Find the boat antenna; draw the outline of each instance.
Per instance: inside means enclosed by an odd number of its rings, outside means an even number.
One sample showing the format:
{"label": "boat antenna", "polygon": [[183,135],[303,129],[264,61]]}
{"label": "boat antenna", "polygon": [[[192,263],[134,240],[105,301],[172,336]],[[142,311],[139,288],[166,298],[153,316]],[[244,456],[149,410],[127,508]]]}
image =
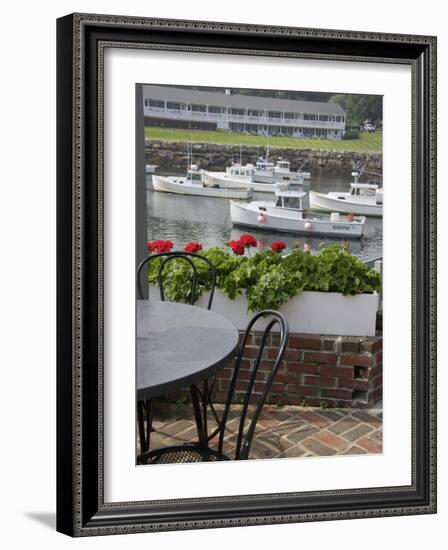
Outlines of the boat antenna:
{"label": "boat antenna", "polygon": [[361,162],[353,163],[354,170],[358,172],[357,180],[362,176],[366,168],[369,161],[367,159],[363,165],[362,164]]}

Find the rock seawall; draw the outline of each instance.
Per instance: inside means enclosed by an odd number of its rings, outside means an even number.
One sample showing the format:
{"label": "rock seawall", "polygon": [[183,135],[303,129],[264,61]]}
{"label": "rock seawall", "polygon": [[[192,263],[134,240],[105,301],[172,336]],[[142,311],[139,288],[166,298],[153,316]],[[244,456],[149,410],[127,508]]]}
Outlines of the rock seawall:
{"label": "rock seawall", "polygon": [[[311,172],[312,176],[328,175],[348,177],[353,170],[353,163],[367,163],[366,170],[382,174],[382,153],[361,153],[349,151],[336,151],[313,149],[282,149],[270,147],[270,155],[273,160],[282,157],[291,162],[291,167],[294,171],[300,168]],[[182,142],[145,141],[145,163],[158,165],[157,171],[161,173],[185,173],[188,161],[187,144]],[[216,171],[222,171],[233,162],[240,162],[240,147],[223,144],[196,143],[192,145],[193,162],[201,168]],[[241,159],[243,163],[255,163],[259,156],[265,153],[264,148],[251,146],[241,146]]]}

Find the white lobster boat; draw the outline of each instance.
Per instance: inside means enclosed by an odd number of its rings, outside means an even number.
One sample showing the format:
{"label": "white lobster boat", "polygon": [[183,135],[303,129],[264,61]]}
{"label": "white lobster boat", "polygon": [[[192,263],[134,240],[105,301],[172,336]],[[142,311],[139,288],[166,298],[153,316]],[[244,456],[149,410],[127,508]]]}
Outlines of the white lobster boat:
{"label": "white lobster boat", "polygon": [[332,192],[325,194],[310,191],[309,199],[311,208],[318,211],[349,213],[368,216],[374,216],[381,217],[383,209],[383,189],[374,183],[358,183],[359,174],[353,171],[352,175],[356,179],[351,185],[351,192]]}
{"label": "white lobster boat", "polygon": [[191,165],[186,177],[152,175],[152,181],[153,187],[155,191],[178,194],[221,198],[247,200],[252,197],[252,190],[245,188],[229,188],[215,184],[211,186],[204,183],[203,173],[199,171],[196,165]]}
{"label": "white lobster boat", "polygon": [[290,162],[282,159],[278,160],[275,164],[268,158],[261,157],[256,164],[254,178],[256,182],[273,183],[280,181],[284,181],[298,179],[310,179],[311,175],[310,172],[304,171],[300,169],[296,171],[291,171],[291,166]]}
{"label": "white lobster boat", "polygon": [[305,235],[316,235],[347,239],[356,239],[362,237],[366,219],[364,216],[356,217],[351,214],[343,217],[335,211],[329,215],[317,215],[303,210],[303,201],[307,194],[303,189],[292,190],[282,186],[277,187],[275,201],[271,202],[263,201],[252,201],[246,204],[230,200],[230,211],[232,224],[282,232]]}
{"label": "white lobster boat", "polygon": [[262,192],[275,193],[277,184],[286,183],[291,183],[301,185],[303,182],[303,176],[293,173],[283,175],[281,174],[274,176],[274,172],[266,170],[264,179],[260,174],[264,171],[251,164],[244,165],[236,163],[226,169],[226,172],[219,172],[203,171],[204,177],[204,181],[206,185],[216,185],[225,186],[229,188],[240,187],[247,187],[256,192]]}
{"label": "white lobster boat", "polygon": [[351,188],[349,192],[332,192],[327,194],[310,191],[310,209],[326,212],[336,212],[357,214],[365,216],[374,216],[381,217],[383,214],[383,189],[375,182],[360,183],[359,178],[364,174],[373,175],[378,178],[382,176],[373,172],[368,172],[366,168],[368,161],[366,161],[363,166],[359,163],[354,166],[355,170],[352,174],[354,181],[350,184]]}

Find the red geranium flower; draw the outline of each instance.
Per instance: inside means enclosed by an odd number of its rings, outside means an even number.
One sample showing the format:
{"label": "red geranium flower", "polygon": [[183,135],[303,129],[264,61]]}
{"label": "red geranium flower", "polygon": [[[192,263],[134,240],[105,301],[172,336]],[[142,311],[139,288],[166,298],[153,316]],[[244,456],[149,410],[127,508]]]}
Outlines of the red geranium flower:
{"label": "red geranium flower", "polygon": [[189,242],[184,248],[184,250],[185,252],[196,253],[203,249],[202,244],[200,243],[193,242]]}
{"label": "red geranium flower", "polygon": [[243,255],[244,253],[244,243],[240,240],[229,240],[227,244],[232,250],[236,255]]}
{"label": "red geranium flower", "polygon": [[157,241],[152,241],[154,242],[148,241],[147,242],[147,248],[149,253],[155,252],[156,246]]}
{"label": "red geranium flower", "polygon": [[174,245],[175,244],[171,241],[167,240],[157,240],[150,242],[149,240],[147,243],[148,252],[150,253],[154,252],[159,253],[165,253],[170,252]]}
{"label": "red geranium flower", "polygon": [[244,247],[246,248],[253,247],[257,247],[257,241],[252,235],[248,234],[244,234],[238,239],[242,242]]}
{"label": "red geranium flower", "polygon": [[276,241],[271,244],[271,248],[274,252],[281,253],[286,247],[286,246],[285,242],[281,241]]}

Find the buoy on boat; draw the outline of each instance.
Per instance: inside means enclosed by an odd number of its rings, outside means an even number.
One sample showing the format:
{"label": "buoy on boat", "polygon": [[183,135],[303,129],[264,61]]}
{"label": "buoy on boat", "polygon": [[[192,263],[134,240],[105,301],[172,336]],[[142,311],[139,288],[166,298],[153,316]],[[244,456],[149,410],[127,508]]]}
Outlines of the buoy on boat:
{"label": "buoy on boat", "polygon": [[266,217],[265,219],[264,213],[263,215],[262,213],[258,215],[257,220],[260,223],[265,223],[266,221]]}
{"label": "buoy on boat", "polygon": [[348,213],[350,214],[347,214],[347,221],[352,222],[354,218],[353,214],[352,213]]}
{"label": "buoy on boat", "polygon": [[307,230],[311,230],[312,228],[312,224],[310,222],[306,222],[304,225],[304,228]]}

